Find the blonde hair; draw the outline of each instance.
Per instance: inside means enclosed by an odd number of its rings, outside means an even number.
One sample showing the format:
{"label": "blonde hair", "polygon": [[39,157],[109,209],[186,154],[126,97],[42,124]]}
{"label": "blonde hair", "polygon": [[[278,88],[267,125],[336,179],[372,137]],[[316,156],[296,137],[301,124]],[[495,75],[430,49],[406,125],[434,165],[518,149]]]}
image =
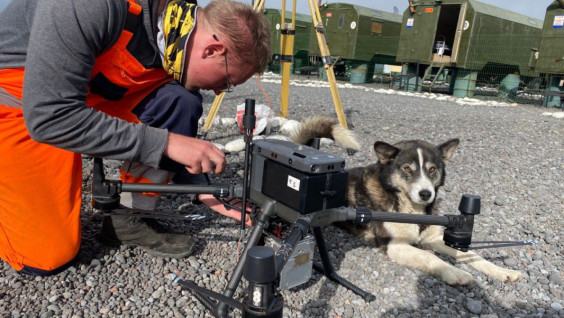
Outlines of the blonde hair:
{"label": "blonde hair", "polygon": [[272,51],[270,41],[270,26],[268,21],[262,12],[255,12],[250,6],[237,1],[227,0],[213,0],[205,7],[200,9],[204,14],[204,23],[207,28],[221,36],[221,39],[226,45],[228,52],[233,52],[232,57],[239,62],[248,65],[254,65],[258,74],[263,73],[271,59],[272,55]]}

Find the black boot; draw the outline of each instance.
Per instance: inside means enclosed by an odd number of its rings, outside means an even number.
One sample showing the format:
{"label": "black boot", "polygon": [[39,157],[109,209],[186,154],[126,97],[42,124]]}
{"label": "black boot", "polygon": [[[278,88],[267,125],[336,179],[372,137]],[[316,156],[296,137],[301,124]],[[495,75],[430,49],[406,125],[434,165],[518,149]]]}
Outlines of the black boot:
{"label": "black boot", "polygon": [[132,216],[124,215],[113,215],[104,217],[101,235],[101,240],[105,245],[116,246],[123,244],[127,245],[138,246],[142,248],[152,255],[159,257],[180,258],[184,258],[192,253],[195,245],[194,239],[190,236],[185,234],[167,233],[162,233],[149,224],[148,220]]}

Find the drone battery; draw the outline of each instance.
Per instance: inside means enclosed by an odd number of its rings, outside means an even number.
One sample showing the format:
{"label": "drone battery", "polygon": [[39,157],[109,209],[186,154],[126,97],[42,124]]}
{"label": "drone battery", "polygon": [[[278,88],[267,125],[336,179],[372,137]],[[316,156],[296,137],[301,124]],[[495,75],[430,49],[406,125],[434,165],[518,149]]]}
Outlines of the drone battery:
{"label": "drone battery", "polygon": [[272,160],[265,160],[262,184],[262,193],[302,214],[307,214],[327,209],[340,207],[345,204],[345,197],[348,174],[345,170],[341,170],[329,173],[319,174],[310,174],[296,170]]}

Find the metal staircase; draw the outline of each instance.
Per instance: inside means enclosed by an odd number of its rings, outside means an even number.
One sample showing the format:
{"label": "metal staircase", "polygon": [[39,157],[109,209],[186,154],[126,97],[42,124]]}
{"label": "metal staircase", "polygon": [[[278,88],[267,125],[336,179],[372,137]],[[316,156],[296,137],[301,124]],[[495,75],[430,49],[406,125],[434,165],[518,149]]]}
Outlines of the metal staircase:
{"label": "metal staircase", "polygon": [[[443,72],[445,68],[446,63],[440,63],[432,62],[427,68],[421,81],[421,82],[418,87],[418,92],[421,92],[423,88],[428,88],[428,89],[430,93],[433,86],[434,86],[437,81],[439,77]],[[439,69],[434,73],[432,71],[437,68]]]}

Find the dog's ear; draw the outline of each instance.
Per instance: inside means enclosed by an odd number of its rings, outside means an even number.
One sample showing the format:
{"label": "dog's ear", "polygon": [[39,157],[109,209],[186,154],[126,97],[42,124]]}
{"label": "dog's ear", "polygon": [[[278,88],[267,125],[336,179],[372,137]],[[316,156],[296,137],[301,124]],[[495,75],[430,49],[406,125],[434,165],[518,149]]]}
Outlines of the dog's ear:
{"label": "dog's ear", "polygon": [[445,162],[449,162],[448,161],[456,149],[459,143],[460,142],[458,138],[454,138],[456,139],[451,139],[442,144],[438,146],[438,148],[441,153],[442,158]]}
{"label": "dog's ear", "polygon": [[374,150],[379,159],[382,164],[387,164],[395,158],[399,151],[399,149],[387,143],[379,141],[378,141],[374,143]]}

